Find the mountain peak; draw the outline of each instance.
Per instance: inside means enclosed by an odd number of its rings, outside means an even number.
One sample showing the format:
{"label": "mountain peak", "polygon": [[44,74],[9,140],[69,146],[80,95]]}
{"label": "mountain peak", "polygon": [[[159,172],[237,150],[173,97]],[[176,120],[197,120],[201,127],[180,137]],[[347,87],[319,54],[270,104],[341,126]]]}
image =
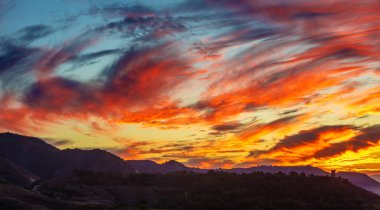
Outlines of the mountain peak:
{"label": "mountain peak", "polygon": [[185,166],[183,164],[177,161],[173,160],[171,160],[164,162],[163,165],[178,165]]}
{"label": "mountain peak", "polygon": [[174,160],[171,160],[166,162],[162,164],[161,164],[163,168],[164,171],[166,172],[183,171],[188,171],[192,169],[190,169],[183,164]]}
{"label": "mountain peak", "polygon": [[52,148],[56,148],[51,145],[47,143],[41,139],[35,137],[27,136],[22,135],[9,132],[3,132],[5,133],[0,133],[0,141],[5,141],[3,140],[10,141],[14,141],[26,143],[34,143],[43,145],[48,146]]}

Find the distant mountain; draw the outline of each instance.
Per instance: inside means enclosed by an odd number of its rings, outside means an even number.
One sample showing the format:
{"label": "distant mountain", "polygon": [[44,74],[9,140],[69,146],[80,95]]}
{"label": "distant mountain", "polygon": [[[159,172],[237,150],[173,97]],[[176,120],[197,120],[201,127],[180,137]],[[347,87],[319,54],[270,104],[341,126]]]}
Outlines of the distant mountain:
{"label": "distant mountain", "polygon": [[60,150],[46,143],[40,139],[32,137],[28,137],[10,133],[2,133],[0,136],[0,157],[8,160],[20,166],[44,179],[49,179],[55,176],[60,176],[69,174],[74,170],[110,171],[124,173],[132,173],[133,169],[124,161],[120,158],[108,152],[101,150],[81,150],[77,149],[71,150]]}
{"label": "distant mountain", "polygon": [[34,182],[40,179],[39,177],[34,174],[15,164],[6,159],[0,158],[0,183],[12,184],[15,185],[27,187],[28,186]]}
{"label": "distant mountain", "polygon": [[130,173],[134,171],[132,167],[126,162],[122,159],[115,155],[106,151],[98,149],[91,150],[69,149],[65,149],[67,150],[62,150],[60,155],[61,161],[62,166],[55,172],[57,176],[67,175],[76,169],[85,170],[89,170],[101,172],[108,171],[122,173]]}
{"label": "distant mountain", "polygon": [[361,187],[369,191],[376,193],[380,195],[380,183],[373,179],[367,175],[362,173],[352,172],[338,172],[337,175],[343,178],[347,179],[353,184]]}
{"label": "distant mountain", "polygon": [[160,173],[161,171],[161,165],[153,161],[149,160],[126,160],[127,163],[133,168],[136,173]]}
{"label": "distant mountain", "polygon": [[270,173],[276,173],[281,172],[287,174],[291,172],[301,173],[305,173],[305,175],[310,175],[312,174],[318,176],[324,176],[329,175],[329,173],[318,168],[310,166],[259,166],[255,167],[245,168],[223,169],[220,169],[226,172],[231,172],[240,174],[245,173],[259,172]]}
{"label": "distant mountain", "polygon": [[166,162],[162,164],[159,164],[153,161],[147,160],[127,160],[126,162],[133,168],[134,168],[136,173],[163,173],[163,174],[172,172],[181,171],[189,171],[187,172],[193,171],[193,169],[187,167],[183,164],[173,160]]}

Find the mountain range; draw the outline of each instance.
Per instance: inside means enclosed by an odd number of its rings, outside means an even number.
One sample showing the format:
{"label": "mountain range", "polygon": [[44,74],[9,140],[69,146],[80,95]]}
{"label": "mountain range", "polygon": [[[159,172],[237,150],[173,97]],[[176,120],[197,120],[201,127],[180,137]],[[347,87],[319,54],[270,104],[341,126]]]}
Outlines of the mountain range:
{"label": "mountain range", "polygon": [[[183,164],[173,160],[160,164],[150,160],[124,160],[117,156],[109,152],[98,149],[89,150],[73,149],[67,149],[61,150],[49,144],[38,138],[19,135],[11,133],[0,133],[0,182],[5,183],[10,183],[22,186],[26,186],[38,181],[68,176],[77,170],[100,172],[109,172],[121,174],[166,174],[172,172],[184,171],[198,173],[207,173],[210,169],[204,169],[188,167]],[[300,174],[322,176],[328,176],[331,174],[319,168],[308,166],[257,166],[248,168],[218,169],[213,170],[223,172],[241,174],[246,174],[254,172],[275,173],[281,172],[287,174],[294,172]],[[372,192],[380,194],[380,183],[365,174],[353,172],[339,172],[335,175],[349,180],[353,184]]]}

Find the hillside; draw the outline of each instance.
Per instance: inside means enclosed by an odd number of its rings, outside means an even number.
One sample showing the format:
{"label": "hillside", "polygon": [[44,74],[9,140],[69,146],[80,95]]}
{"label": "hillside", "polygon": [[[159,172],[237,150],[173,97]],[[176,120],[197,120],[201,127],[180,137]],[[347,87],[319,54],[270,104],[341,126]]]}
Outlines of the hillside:
{"label": "hillside", "polygon": [[54,199],[48,196],[17,186],[10,185],[0,184],[0,210],[75,210],[105,209],[103,208],[107,206],[97,204],[89,203],[77,203],[73,202],[63,201],[59,199]]}
{"label": "hillside", "polygon": [[294,172],[289,175],[282,174],[266,174],[262,173],[240,174],[220,172],[211,172],[204,174],[184,172],[180,173],[158,174],[142,174],[118,175],[106,173],[95,173],[88,171],[77,171],[74,176],[63,179],[56,179],[42,184],[38,187],[37,191],[54,199],[59,198],[67,202],[81,202],[85,201],[107,206],[110,210],[117,207],[126,209],[134,207],[140,207],[140,209],[191,209],[204,210],[237,209],[242,210],[246,209],[259,210],[265,209],[298,210],[335,210],[339,209],[362,210],[374,210],[380,208],[380,197],[351,184],[345,179],[331,177],[298,175]]}
{"label": "hillside", "polygon": [[193,169],[185,166],[185,165],[173,160],[165,162],[166,163],[160,164],[150,160],[127,160],[126,162],[133,168],[134,168],[136,173],[163,173],[163,174],[172,172],[181,171],[194,171]]}
{"label": "hillside", "polygon": [[347,179],[353,184],[357,186],[359,186],[367,190],[378,194],[379,196],[380,194],[380,183],[375,180],[367,175],[362,173],[350,172],[338,172],[337,175],[343,178]]}
{"label": "hillside", "polygon": [[68,175],[77,169],[81,170],[110,171],[122,173],[130,173],[134,171],[128,164],[120,158],[110,153],[103,150],[82,150],[78,149],[70,150],[60,150],[38,138],[28,137],[10,133],[0,133],[0,157],[16,164],[35,174],[43,179],[50,179],[56,176]]}
{"label": "hillside", "polygon": [[34,182],[40,179],[39,177],[19,166],[5,159],[1,158],[0,159],[0,183],[4,183],[27,187],[27,186],[31,185]]}

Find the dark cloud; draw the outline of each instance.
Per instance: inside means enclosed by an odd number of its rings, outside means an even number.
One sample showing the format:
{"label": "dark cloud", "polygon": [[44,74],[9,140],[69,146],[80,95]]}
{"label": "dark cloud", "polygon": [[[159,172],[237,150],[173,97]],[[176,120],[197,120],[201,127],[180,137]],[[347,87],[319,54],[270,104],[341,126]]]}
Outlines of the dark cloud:
{"label": "dark cloud", "polygon": [[[114,64],[106,68],[96,81],[88,81],[82,82],[58,76],[43,78],[31,84],[24,93],[21,101],[25,106],[22,112],[29,112],[28,116],[33,116],[37,119],[45,120],[49,120],[53,118],[56,120],[69,118],[86,119],[91,115],[100,117],[107,121],[122,120],[129,122],[162,123],[162,119],[166,120],[176,116],[179,112],[189,111],[189,110],[177,108],[175,104],[161,108],[157,106],[157,102],[167,98],[167,92],[171,90],[178,85],[187,80],[195,74],[189,66],[189,62],[186,58],[177,56],[176,59],[172,59],[172,53],[176,52],[170,49],[172,44],[159,45],[155,48],[142,48],[133,47],[122,55]],[[58,66],[64,60],[71,59],[74,54],[69,50],[63,48],[58,51],[49,53],[43,57],[41,62],[43,67],[49,68],[48,71],[55,71],[54,65]],[[28,120],[26,115],[24,119],[19,117],[19,120]]]}
{"label": "dark cloud", "polygon": [[125,50],[121,49],[110,49],[108,50],[104,50],[78,55],[68,60],[69,63],[73,64],[71,70],[74,71],[78,68],[82,66],[89,65],[93,64],[100,61],[103,58],[109,56],[115,56],[116,58],[123,54]]}
{"label": "dark cloud", "polygon": [[166,17],[154,16],[147,16],[143,17],[139,16],[127,17],[122,20],[109,23],[104,27],[99,30],[110,30],[118,32],[121,36],[130,37],[147,41],[152,41],[163,38],[169,36],[184,32],[187,30],[186,22],[186,18],[165,16]]}
{"label": "dark cloud", "polygon": [[81,55],[77,56],[71,60],[69,61],[74,62],[86,62],[100,58],[105,56],[112,55],[117,55],[122,53],[124,51],[121,49],[111,49],[107,50],[103,50],[95,52],[89,53],[88,53]]}
{"label": "dark cloud", "polygon": [[[267,150],[256,150],[251,152],[249,156],[260,159],[265,159],[267,154],[268,155],[278,152],[284,153],[282,155],[275,157],[282,161],[301,161],[313,158],[318,159],[324,159],[334,157],[342,154],[348,151],[357,152],[362,149],[365,149],[377,145],[380,141],[380,125],[376,125],[364,128],[355,127],[350,125],[338,125],[334,126],[325,126],[309,130],[302,131],[294,135],[285,137],[277,144],[273,147]],[[339,135],[339,133],[343,133],[348,130],[357,131],[355,136],[343,141],[336,143],[331,143],[327,140],[322,138],[324,134],[331,135]],[[304,147],[308,147],[307,153],[304,153],[305,149],[301,149]],[[334,136],[328,137],[334,140]],[[288,157],[294,157],[289,160]],[[339,139],[339,136],[335,137]]]}
{"label": "dark cloud", "polygon": [[[77,111],[81,109],[88,103],[94,103],[97,99],[91,94],[97,89],[91,88],[91,85],[87,85],[76,81],[60,77],[57,77],[46,80],[37,82],[31,85],[29,89],[25,94],[23,102],[30,107],[40,110],[45,110],[46,112],[59,113],[72,113]],[[90,112],[95,110],[87,110]]]}
{"label": "dark cloud", "polygon": [[[187,24],[194,20],[193,18],[170,13],[166,11],[159,11],[140,4],[114,4],[100,8],[97,7],[90,10],[90,14],[100,14],[105,17],[107,23],[103,26],[100,26],[97,30],[113,36],[120,36],[124,38],[132,38],[136,41],[140,40],[143,41],[149,41],[153,42],[162,38],[169,36],[174,36],[188,30],[188,26]],[[108,20],[112,17],[112,21]]]}
{"label": "dark cloud", "polygon": [[218,131],[232,131],[236,130],[242,126],[242,124],[237,122],[230,122],[222,124],[212,126],[211,129]]}
{"label": "dark cloud", "polygon": [[[284,138],[277,144],[273,147],[268,150],[260,150],[252,151],[249,156],[253,157],[257,157],[263,155],[272,153],[278,151],[287,150],[291,150],[304,145],[308,145],[317,144],[321,133],[332,131],[336,132],[339,131],[343,131],[347,129],[353,129],[353,127],[349,125],[335,125],[333,126],[325,126],[309,130],[305,130],[298,133],[294,135],[288,136]],[[310,154],[306,154],[304,155],[308,155]]]}
{"label": "dark cloud", "polygon": [[286,127],[290,125],[298,120],[301,120],[302,116],[303,115],[293,115],[295,116],[291,116],[280,118],[265,124],[260,124],[252,123],[252,125],[249,125],[240,130],[240,131],[237,135],[239,138],[244,139],[248,139],[254,136],[256,141],[263,141],[259,139],[256,138],[258,138],[257,134],[259,134],[263,135],[264,133],[268,133],[278,129]]}
{"label": "dark cloud", "polygon": [[0,89],[4,92],[18,92],[22,94],[24,89],[33,82],[33,66],[36,62],[41,54],[40,49],[29,47],[26,45],[7,40],[3,40],[5,41],[0,42]]}
{"label": "dark cloud", "polygon": [[299,12],[293,15],[292,18],[297,19],[313,19],[327,16],[331,14],[332,13],[317,12],[313,12],[309,11],[311,12]]}
{"label": "dark cloud", "polygon": [[73,144],[73,141],[72,140],[64,139],[59,139],[47,138],[43,138],[44,140],[50,144],[51,144],[57,147],[65,147],[69,146]]}
{"label": "dark cloud", "polygon": [[26,42],[30,42],[35,40],[46,36],[54,32],[54,30],[50,27],[46,25],[32,25],[34,26],[29,26],[24,28],[24,29],[19,30],[18,33],[21,39]]}
{"label": "dark cloud", "polygon": [[281,113],[281,115],[284,115],[293,114],[299,111],[298,109],[290,109],[292,110],[287,110]]}
{"label": "dark cloud", "polygon": [[120,17],[134,17],[154,15],[157,12],[151,8],[144,6],[140,4],[110,4],[112,5],[108,5],[101,8],[97,7],[92,7],[89,12],[92,15],[99,15],[99,14],[103,15],[107,17],[113,16]]}
{"label": "dark cloud", "polygon": [[347,141],[338,143],[331,144],[331,145],[321,150],[317,151],[314,155],[315,158],[327,158],[343,154],[347,151],[351,151],[356,152],[362,149],[365,149],[372,146],[377,145],[380,141],[380,125],[376,125],[374,126],[361,129],[360,130],[360,134]]}
{"label": "dark cloud", "polygon": [[23,64],[27,61],[29,56],[33,53],[35,53],[35,50],[24,46],[17,45],[17,44],[10,41],[4,41],[0,43],[0,74],[8,70],[17,65],[19,66]]}
{"label": "dark cloud", "polygon": [[219,131],[215,131],[213,132],[209,132],[208,135],[217,136],[222,136],[226,133],[225,132]]}
{"label": "dark cloud", "polygon": [[66,42],[62,45],[52,49],[44,50],[44,52],[40,59],[36,62],[35,66],[40,76],[44,76],[43,77],[52,73],[61,65],[71,60],[78,56],[81,52],[95,44],[99,40],[100,34],[95,33],[92,29],[83,33],[74,39],[70,40]]}

